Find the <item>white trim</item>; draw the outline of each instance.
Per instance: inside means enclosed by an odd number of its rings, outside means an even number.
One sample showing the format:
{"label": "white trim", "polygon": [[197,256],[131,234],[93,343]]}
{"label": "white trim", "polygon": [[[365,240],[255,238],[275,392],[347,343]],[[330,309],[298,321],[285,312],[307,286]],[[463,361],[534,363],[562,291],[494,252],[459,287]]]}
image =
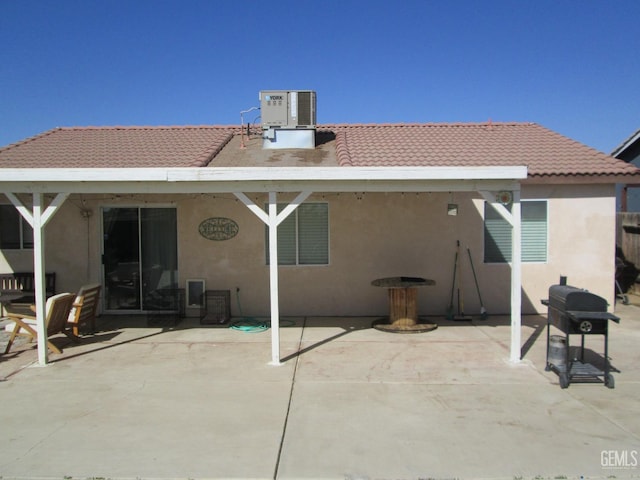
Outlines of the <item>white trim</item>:
{"label": "white trim", "polygon": [[268,192],[272,191],[289,192],[304,190],[334,192],[365,191],[395,192],[410,191],[447,191],[512,190],[518,187],[519,181],[526,178],[528,169],[524,166],[512,167],[286,167],[207,168],[141,169],[129,168],[109,169],[0,169],[0,191],[55,193],[201,193]]}
{"label": "white trim", "polygon": [[73,178],[73,183],[84,182],[194,182],[264,181],[289,180],[297,181],[314,180],[332,181],[355,180],[446,180],[450,179],[467,180],[481,180],[492,179],[496,180],[523,179],[527,178],[527,166],[455,167],[423,167],[395,166],[393,167],[216,167],[166,168],[0,168],[0,182],[67,182]]}

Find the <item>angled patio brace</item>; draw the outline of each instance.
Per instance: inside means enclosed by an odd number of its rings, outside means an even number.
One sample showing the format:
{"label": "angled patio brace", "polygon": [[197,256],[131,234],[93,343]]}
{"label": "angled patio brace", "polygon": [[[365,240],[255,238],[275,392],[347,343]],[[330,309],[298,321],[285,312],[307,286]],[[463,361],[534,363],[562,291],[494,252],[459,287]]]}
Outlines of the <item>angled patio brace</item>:
{"label": "angled patio brace", "polygon": [[278,260],[277,249],[278,245],[277,234],[277,226],[291,214],[307,198],[311,195],[312,191],[303,191],[289,204],[278,214],[277,211],[277,192],[268,192],[268,213],[258,206],[248,197],[243,193],[234,191],[234,195],[239,199],[259,218],[268,226],[269,230],[270,305],[271,309],[272,365],[280,365],[279,312],[278,269]]}
{"label": "angled patio brace", "polygon": [[[45,319],[46,291],[45,282],[44,227],[67,198],[70,193],[58,193],[49,205],[45,208],[42,193],[33,193],[33,211],[29,210],[14,193],[7,192],[6,195],[22,216],[33,229],[34,239],[34,278],[36,313],[36,330],[39,338],[43,339],[47,338]],[[38,355],[38,361],[40,365],[46,365],[48,361],[47,341],[42,341],[37,343]]]}
{"label": "angled patio brace", "polygon": [[519,189],[511,190],[512,198],[512,207],[511,212],[502,204],[498,201],[495,192],[480,190],[479,192],[487,202],[491,204],[499,213],[512,227],[512,250],[511,273],[511,332],[510,361],[515,363],[520,362],[521,358],[521,245],[521,212],[520,197],[521,193]]}

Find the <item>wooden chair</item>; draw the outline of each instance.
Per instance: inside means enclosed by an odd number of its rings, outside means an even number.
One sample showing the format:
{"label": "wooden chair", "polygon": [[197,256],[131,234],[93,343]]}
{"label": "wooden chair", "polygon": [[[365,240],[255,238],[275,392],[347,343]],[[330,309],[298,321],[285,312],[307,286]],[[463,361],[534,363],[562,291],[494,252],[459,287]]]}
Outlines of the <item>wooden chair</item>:
{"label": "wooden chair", "polygon": [[72,337],[78,337],[79,333],[79,327],[88,325],[91,332],[95,332],[95,321],[101,287],[100,283],[82,286],[73,303],[67,322],[67,329],[71,330]]}
{"label": "wooden chair", "polygon": [[[47,345],[53,351],[57,353],[62,353],[61,350],[48,340],[49,336],[64,332],[66,324],[72,305],[75,295],[70,293],[62,293],[51,297],[47,299],[45,311],[45,323],[47,331]],[[8,343],[5,350],[5,354],[9,352],[14,341],[17,335],[25,335],[31,337],[30,340],[37,339],[37,334],[36,327],[37,323],[35,315],[28,315],[12,313],[9,312],[7,316],[13,322],[5,325],[5,330],[11,333]]]}

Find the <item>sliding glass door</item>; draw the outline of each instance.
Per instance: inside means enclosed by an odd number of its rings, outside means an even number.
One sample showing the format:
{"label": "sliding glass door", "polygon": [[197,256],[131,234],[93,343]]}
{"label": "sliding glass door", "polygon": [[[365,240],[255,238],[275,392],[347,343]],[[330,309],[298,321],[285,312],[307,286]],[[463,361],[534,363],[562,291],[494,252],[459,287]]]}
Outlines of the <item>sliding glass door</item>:
{"label": "sliding glass door", "polygon": [[110,311],[138,311],[153,310],[163,290],[177,288],[177,241],[176,208],[106,207],[102,209],[103,231],[103,257],[105,296],[105,310]]}

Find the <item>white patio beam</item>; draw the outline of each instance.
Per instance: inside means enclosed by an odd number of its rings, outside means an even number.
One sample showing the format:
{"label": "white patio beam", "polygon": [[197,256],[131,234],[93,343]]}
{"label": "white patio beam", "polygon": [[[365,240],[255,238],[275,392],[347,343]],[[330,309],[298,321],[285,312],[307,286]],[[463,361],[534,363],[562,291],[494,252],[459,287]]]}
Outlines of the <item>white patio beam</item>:
{"label": "white patio beam", "polygon": [[518,167],[282,167],[139,169],[135,168],[105,169],[63,169],[0,169],[0,191],[56,193],[60,192],[77,193],[141,193],[195,193],[276,192],[299,192],[303,190],[331,192],[428,192],[449,191],[510,190],[517,187],[519,181],[526,178],[527,168]]}

